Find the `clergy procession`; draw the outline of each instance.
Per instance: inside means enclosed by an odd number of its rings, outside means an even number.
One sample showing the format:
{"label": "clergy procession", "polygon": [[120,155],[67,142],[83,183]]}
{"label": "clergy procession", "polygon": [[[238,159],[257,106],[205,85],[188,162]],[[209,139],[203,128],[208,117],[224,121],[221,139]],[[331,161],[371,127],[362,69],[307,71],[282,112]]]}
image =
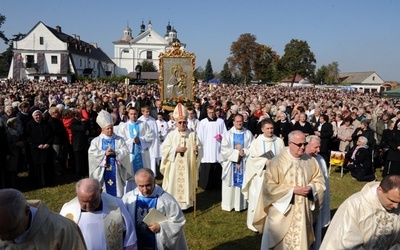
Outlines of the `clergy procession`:
{"label": "clergy procession", "polygon": [[[350,91],[303,88],[248,86],[235,85],[228,88],[199,86],[193,103],[176,102],[173,106],[163,103],[156,86],[129,86],[130,91],[123,94],[125,86],[109,90],[101,83],[89,90],[84,83],[62,86],[48,82],[39,85],[9,82],[7,87],[27,90],[24,96],[12,91],[0,99],[0,105],[5,107],[0,119],[1,152],[0,193],[0,249],[188,249],[188,238],[185,234],[186,215],[193,212],[195,221],[199,205],[198,196],[219,193],[218,207],[225,215],[223,220],[231,220],[236,212],[245,214],[244,226],[255,235],[259,235],[260,249],[400,249],[400,162],[397,156],[400,150],[400,110],[395,100]],[[334,171],[334,163],[330,157],[331,151],[342,153],[345,171],[349,171],[355,182],[368,181],[361,190],[354,190],[331,218],[331,196],[330,171]],[[27,200],[18,189],[29,187],[34,190],[55,185],[69,175],[76,184],[75,198],[64,200],[61,211],[52,211],[41,201]],[[27,182],[23,182],[20,173],[28,173]],[[376,175],[380,170],[383,177],[379,183]]]}

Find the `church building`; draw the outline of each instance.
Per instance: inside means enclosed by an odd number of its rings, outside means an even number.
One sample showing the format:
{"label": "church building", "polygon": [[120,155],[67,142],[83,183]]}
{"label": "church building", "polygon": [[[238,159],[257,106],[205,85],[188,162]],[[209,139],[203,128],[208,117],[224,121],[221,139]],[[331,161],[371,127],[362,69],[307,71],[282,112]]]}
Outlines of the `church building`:
{"label": "church building", "polygon": [[[127,75],[134,72],[136,66],[146,60],[152,62],[159,70],[159,62],[158,57],[160,53],[164,53],[172,48],[172,43],[176,41],[180,42],[177,37],[177,32],[169,23],[166,27],[166,33],[163,37],[153,30],[151,21],[148,22],[147,29],[143,20],[138,34],[135,38],[132,34],[132,29],[128,26],[124,29],[122,38],[118,41],[114,41],[114,56],[113,60],[116,65],[115,70],[115,75]],[[186,45],[181,43],[181,49],[184,49]]]}

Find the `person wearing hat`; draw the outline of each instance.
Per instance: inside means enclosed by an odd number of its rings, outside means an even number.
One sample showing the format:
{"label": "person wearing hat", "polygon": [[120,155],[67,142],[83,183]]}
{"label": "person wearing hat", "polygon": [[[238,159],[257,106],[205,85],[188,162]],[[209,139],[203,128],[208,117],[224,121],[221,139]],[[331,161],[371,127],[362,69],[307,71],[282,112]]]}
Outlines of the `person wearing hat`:
{"label": "person wearing hat", "polygon": [[53,149],[52,146],[54,137],[54,133],[52,128],[50,124],[42,118],[42,112],[39,110],[35,110],[32,114],[33,119],[28,122],[26,129],[27,142],[30,148],[30,152],[32,159],[32,164],[29,168],[29,178],[32,184],[36,187],[40,187],[48,185],[53,183],[54,179]]}
{"label": "person wearing hat", "polygon": [[101,185],[105,187],[106,192],[111,195],[119,198],[123,196],[126,182],[131,176],[131,169],[129,166],[129,151],[124,139],[113,132],[113,118],[107,111],[101,110],[97,116],[96,121],[102,130],[101,134],[92,140],[88,151],[89,157],[89,176],[100,181]]}
{"label": "person wearing hat", "polygon": [[197,185],[197,176],[198,170],[196,136],[194,132],[187,128],[187,112],[185,107],[180,102],[174,109],[173,115],[177,125],[176,129],[167,134],[167,136],[161,147],[162,155],[162,159],[160,168],[160,172],[164,175],[163,184],[162,186],[164,190],[171,194],[178,202],[182,210],[192,207]]}

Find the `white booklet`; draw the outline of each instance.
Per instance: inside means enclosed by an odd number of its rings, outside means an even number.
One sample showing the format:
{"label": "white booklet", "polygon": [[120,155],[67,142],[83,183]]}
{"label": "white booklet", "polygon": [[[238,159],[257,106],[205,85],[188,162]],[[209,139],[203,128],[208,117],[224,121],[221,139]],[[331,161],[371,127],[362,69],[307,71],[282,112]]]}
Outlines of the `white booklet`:
{"label": "white booklet", "polygon": [[164,221],[167,220],[167,217],[162,214],[157,210],[153,208],[148,212],[148,213],[143,220],[144,223],[148,224],[156,222],[159,223]]}

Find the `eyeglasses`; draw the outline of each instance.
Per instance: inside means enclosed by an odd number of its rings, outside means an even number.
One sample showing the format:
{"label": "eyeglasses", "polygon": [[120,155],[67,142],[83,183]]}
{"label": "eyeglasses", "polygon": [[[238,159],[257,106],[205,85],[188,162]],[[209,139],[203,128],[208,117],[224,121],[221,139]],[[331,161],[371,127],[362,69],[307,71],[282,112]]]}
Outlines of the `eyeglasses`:
{"label": "eyeglasses", "polygon": [[184,121],[179,121],[178,124],[186,124],[188,122]]}
{"label": "eyeglasses", "polygon": [[300,147],[304,146],[304,147],[308,145],[308,143],[307,142],[303,143],[295,143],[291,141],[289,142],[295,145],[300,148]]}

